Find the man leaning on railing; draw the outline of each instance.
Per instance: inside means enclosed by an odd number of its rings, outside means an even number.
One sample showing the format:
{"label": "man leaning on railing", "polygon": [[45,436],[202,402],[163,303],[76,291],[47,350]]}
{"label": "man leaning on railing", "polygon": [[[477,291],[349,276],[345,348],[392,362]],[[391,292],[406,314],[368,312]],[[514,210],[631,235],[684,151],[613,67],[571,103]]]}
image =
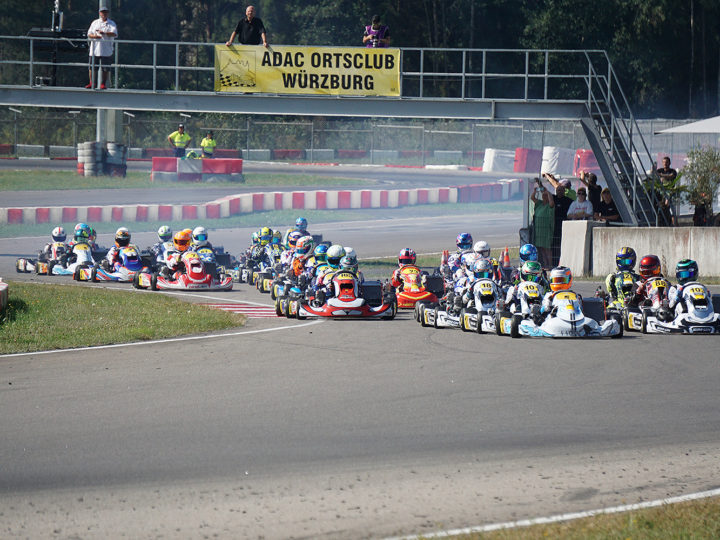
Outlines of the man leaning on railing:
{"label": "man leaning on railing", "polygon": [[89,56],[89,82],[86,86],[87,89],[93,88],[93,75],[96,74],[98,69],[102,69],[102,78],[99,85],[99,89],[105,90],[109,73],[109,67],[112,63],[113,47],[113,39],[118,36],[117,24],[108,18],[109,8],[104,4],[100,6],[99,13],[100,17],[92,22],[86,36],[90,39]]}

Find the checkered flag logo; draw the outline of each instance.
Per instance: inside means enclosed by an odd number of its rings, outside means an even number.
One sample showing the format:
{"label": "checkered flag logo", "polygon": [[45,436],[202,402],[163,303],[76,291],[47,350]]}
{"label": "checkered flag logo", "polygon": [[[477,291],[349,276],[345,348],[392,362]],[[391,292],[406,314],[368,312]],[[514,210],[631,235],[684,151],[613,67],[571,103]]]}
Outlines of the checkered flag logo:
{"label": "checkered flag logo", "polygon": [[227,75],[221,75],[219,78],[220,85],[223,87],[236,87],[251,88],[256,86],[256,81],[252,79],[235,74],[229,74]]}

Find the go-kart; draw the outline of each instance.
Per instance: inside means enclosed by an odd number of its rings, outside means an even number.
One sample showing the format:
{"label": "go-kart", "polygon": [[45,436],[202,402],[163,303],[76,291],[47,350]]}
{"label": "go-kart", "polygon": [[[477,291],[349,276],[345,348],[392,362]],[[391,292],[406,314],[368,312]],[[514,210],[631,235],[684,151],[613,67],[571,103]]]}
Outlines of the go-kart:
{"label": "go-kart", "polygon": [[717,299],[713,298],[705,286],[700,283],[692,282],[685,285],[682,292],[682,298],[674,312],[670,310],[665,306],[659,309],[641,308],[640,330],[644,333],[662,333],[699,334],[720,334],[720,314],[715,312],[713,304],[717,303]]}
{"label": "go-kart", "polygon": [[146,272],[152,265],[153,255],[149,253],[140,254],[134,246],[122,247],[119,253],[119,263],[114,266],[110,266],[105,258],[102,264],[89,267],[84,266],[80,267],[73,277],[79,281],[90,281],[94,282],[101,281],[132,282],[138,272],[145,270]]}
{"label": "go-kart", "polygon": [[498,306],[497,289],[494,283],[489,279],[484,278],[474,282],[471,287],[471,291],[472,299],[467,306],[461,309],[459,325],[460,329],[467,332],[475,332],[479,333],[492,332],[496,332],[496,327],[495,314]]}
{"label": "go-kart", "polygon": [[78,243],[73,245],[69,254],[63,257],[59,260],[51,260],[46,263],[39,263],[39,273],[45,273],[48,275],[70,275],[74,277],[79,273],[81,269],[90,268],[95,265],[90,244],[84,243]]}
{"label": "go-kart", "polygon": [[670,288],[670,283],[662,276],[648,278],[646,285],[646,296],[642,301],[634,297],[628,300],[623,307],[619,308],[608,307],[608,313],[614,313],[618,312],[621,314],[623,323],[625,329],[647,333],[646,324],[648,320],[658,321],[661,320],[669,322],[673,317],[668,307],[668,292]]}
{"label": "go-kart", "polygon": [[510,335],[517,334],[517,328],[522,320],[539,314],[543,296],[543,288],[537,282],[524,280],[520,282],[517,286],[515,294],[515,300],[510,302],[509,305],[502,305],[495,315],[495,330],[498,335]]}
{"label": "go-kart", "polygon": [[29,273],[34,272],[38,274],[47,274],[48,263],[52,261],[56,264],[61,262],[67,257],[69,250],[68,246],[63,242],[52,242],[47,250],[40,251],[37,259],[25,258],[20,258],[16,259],[16,272],[21,273]]}
{"label": "go-kart", "polygon": [[582,301],[578,295],[571,291],[559,291],[554,294],[551,311],[542,315],[535,309],[532,317],[521,319],[515,324],[516,319],[512,318],[510,336],[515,337],[525,336],[530,337],[572,338],[598,338],[602,337],[619,338],[623,336],[623,327],[618,316],[614,316],[600,323],[595,319],[584,313],[584,305],[588,312],[592,310],[602,312],[602,300],[593,298]]}
{"label": "go-kart", "polygon": [[444,288],[444,282],[442,277],[438,276],[431,276],[416,266],[412,265],[406,265],[399,270],[399,277],[402,283],[396,290],[398,309],[413,309],[418,301],[434,303],[438,302],[438,295],[442,295]]}
{"label": "go-kart", "polygon": [[394,294],[383,293],[382,284],[378,281],[360,283],[358,277],[351,271],[340,271],[333,276],[330,284],[333,293],[329,298],[321,291],[312,299],[301,298],[289,300],[286,315],[300,319],[311,317],[344,318],[372,318],[393,319],[397,311],[397,304]]}
{"label": "go-kart", "polygon": [[190,251],[183,253],[181,260],[184,271],[177,271],[171,275],[163,273],[141,271],[136,274],[132,285],[137,288],[156,290],[162,289],[183,290],[228,291],[232,289],[233,284],[231,276],[223,274],[218,275],[214,263],[203,262],[197,252]]}

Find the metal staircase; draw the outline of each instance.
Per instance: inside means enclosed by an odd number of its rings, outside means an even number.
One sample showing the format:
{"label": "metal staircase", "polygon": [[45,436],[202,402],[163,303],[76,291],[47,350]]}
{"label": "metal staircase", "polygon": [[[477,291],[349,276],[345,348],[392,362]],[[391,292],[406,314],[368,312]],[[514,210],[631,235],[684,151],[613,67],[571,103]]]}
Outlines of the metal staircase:
{"label": "metal staircase", "polygon": [[601,73],[587,54],[589,69],[587,83],[588,92],[587,101],[589,118],[582,121],[583,128],[602,170],[624,223],[639,226],[667,226],[664,213],[658,211],[663,195],[656,190],[656,165],[647,147],[609,60],[605,55]]}

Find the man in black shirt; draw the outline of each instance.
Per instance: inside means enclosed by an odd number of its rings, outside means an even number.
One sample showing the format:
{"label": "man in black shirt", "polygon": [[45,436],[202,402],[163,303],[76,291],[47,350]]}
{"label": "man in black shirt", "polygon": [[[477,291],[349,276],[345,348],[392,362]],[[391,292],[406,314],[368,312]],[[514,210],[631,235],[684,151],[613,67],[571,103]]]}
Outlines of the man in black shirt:
{"label": "man in black shirt", "polygon": [[253,5],[246,8],[246,17],[240,20],[237,25],[226,45],[230,46],[237,35],[240,44],[251,45],[258,45],[262,44],[264,47],[268,47],[265,27],[261,19],[255,16],[255,9]]}
{"label": "man in black shirt", "polygon": [[620,217],[619,212],[612,198],[611,192],[608,188],[604,188],[601,193],[602,199],[600,203],[598,212],[595,213],[595,220],[607,222],[610,221],[622,221]]}
{"label": "man in black shirt", "polygon": [[592,204],[594,212],[598,212],[601,199],[601,193],[602,189],[600,185],[597,184],[597,177],[594,173],[585,171],[580,171],[580,180],[587,186],[588,194],[588,199]]}

